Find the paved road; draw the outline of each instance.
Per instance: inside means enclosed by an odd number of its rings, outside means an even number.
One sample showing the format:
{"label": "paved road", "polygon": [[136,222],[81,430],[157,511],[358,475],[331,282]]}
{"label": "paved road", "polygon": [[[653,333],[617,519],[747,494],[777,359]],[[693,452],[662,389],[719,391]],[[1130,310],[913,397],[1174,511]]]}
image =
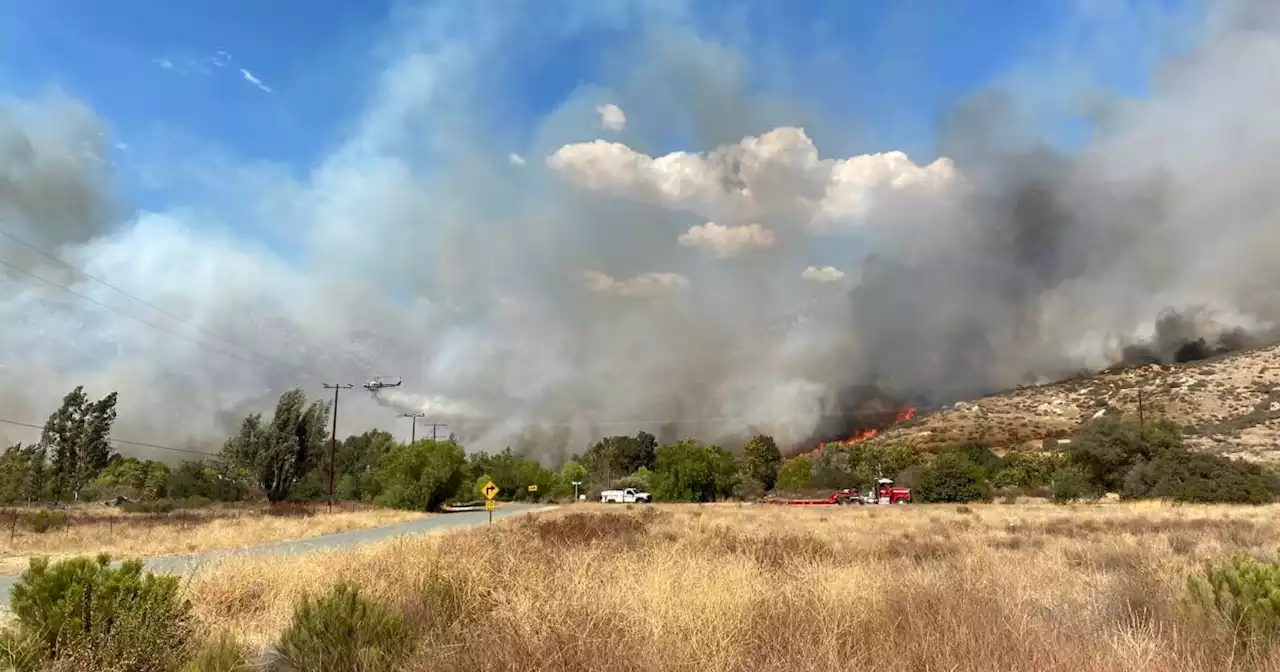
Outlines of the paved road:
{"label": "paved road", "polygon": [[[246,548],[189,555],[155,557],[144,560],[144,568],[153,572],[176,574],[188,573],[213,560],[236,556],[267,555],[295,555],[318,551],[351,547],[404,535],[418,535],[446,528],[472,525],[485,522],[489,517],[486,511],[469,511],[439,515],[387,526],[330,534],[299,540],[282,541]],[[519,513],[547,507],[537,505],[505,504],[492,513],[495,520]],[[18,575],[0,576],[0,608],[7,608],[11,589],[17,580]]]}

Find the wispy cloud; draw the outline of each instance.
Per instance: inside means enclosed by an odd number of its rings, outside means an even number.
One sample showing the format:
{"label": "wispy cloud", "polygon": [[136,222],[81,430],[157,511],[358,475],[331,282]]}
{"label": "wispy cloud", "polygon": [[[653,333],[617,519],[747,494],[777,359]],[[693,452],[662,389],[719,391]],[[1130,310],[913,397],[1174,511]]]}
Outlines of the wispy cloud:
{"label": "wispy cloud", "polygon": [[240,71],[244,79],[264,92],[270,93],[274,90],[264,83],[251,72],[249,70],[241,68]]}
{"label": "wispy cloud", "polygon": [[508,159],[511,164],[518,166],[522,166],[526,165],[526,159],[522,156],[513,152],[508,155]]}
{"label": "wispy cloud", "polygon": [[626,116],[622,109],[616,105],[611,103],[596,106],[596,111],[600,117],[601,125],[604,129],[615,132],[619,132],[625,128],[626,122]]}

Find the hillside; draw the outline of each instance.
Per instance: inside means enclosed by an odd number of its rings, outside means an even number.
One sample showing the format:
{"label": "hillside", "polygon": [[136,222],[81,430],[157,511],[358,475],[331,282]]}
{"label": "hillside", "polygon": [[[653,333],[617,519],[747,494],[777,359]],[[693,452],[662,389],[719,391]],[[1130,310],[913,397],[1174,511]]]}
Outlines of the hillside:
{"label": "hillside", "polygon": [[1016,390],[962,403],[890,429],[880,435],[885,441],[907,441],[924,447],[976,439],[1002,449],[1039,449],[1048,441],[1061,440],[1082,423],[1101,414],[1138,414],[1140,397],[1145,418],[1173,420],[1187,428],[1189,445],[1195,449],[1266,463],[1280,462],[1280,345],[1234,353],[1180,365],[1147,365]]}

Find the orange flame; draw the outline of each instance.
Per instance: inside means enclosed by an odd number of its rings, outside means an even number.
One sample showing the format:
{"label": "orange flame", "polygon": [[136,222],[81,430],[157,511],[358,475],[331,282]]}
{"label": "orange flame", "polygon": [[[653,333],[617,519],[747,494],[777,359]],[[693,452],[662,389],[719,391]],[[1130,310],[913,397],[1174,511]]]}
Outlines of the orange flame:
{"label": "orange flame", "polygon": [[[878,436],[880,430],[874,429],[867,429],[855,433],[845,440],[835,443],[840,444],[854,444],[868,440]],[[894,424],[907,421],[916,417],[917,413],[917,409],[911,405],[895,413]],[[797,454],[793,457],[815,456],[825,448],[829,444],[826,442],[820,442],[813,450]]]}

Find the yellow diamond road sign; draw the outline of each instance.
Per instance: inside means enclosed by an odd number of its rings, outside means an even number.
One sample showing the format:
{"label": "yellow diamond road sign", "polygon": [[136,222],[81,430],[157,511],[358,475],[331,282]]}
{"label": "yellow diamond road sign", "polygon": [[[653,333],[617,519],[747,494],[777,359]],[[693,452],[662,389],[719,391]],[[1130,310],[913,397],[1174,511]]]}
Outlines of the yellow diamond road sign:
{"label": "yellow diamond road sign", "polygon": [[486,511],[491,511],[495,510],[496,506],[496,502],[491,499],[485,501],[485,507]]}
{"label": "yellow diamond road sign", "polygon": [[499,487],[490,480],[484,487],[483,490],[485,496],[487,500],[493,500],[499,492]]}
{"label": "yellow diamond road sign", "polygon": [[528,492],[536,492],[537,490],[537,486],[536,484],[532,484],[527,487]]}

